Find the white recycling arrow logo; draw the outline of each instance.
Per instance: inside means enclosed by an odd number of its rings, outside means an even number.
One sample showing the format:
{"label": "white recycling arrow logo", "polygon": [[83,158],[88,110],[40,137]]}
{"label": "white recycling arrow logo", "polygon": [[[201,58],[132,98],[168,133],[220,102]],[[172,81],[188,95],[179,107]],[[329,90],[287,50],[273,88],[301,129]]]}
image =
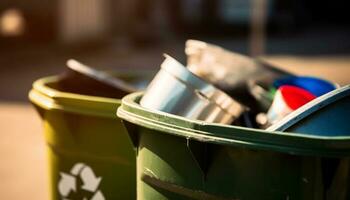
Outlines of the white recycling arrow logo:
{"label": "white recycling arrow logo", "polygon": [[69,174],[62,172],[60,174],[60,179],[58,185],[58,190],[63,199],[64,200],[69,200],[68,197],[69,196],[71,192],[77,192],[77,177],[81,177],[80,178],[82,182],[82,186],[78,189],[86,190],[85,191],[93,193],[93,196],[89,199],[84,197],[83,200],[105,200],[105,198],[103,194],[98,188],[102,180],[102,178],[101,177],[97,177],[91,167],[90,167],[83,163],[76,163],[72,168]]}

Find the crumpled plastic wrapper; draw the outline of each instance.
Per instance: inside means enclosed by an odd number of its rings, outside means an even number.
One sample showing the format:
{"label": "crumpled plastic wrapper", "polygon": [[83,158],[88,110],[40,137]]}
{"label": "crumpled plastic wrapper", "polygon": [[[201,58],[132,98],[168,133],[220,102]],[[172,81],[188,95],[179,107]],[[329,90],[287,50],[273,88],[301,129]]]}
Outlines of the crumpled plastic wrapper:
{"label": "crumpled plastic wrapper", "polygon": [[[255,92],[254,88],[261,87],[267,87],[272,84],[273,80],[282,76],[291,75],[289,73],[265,63],[260,60],[229,51],[221,47],[197,40],[187,40],[185,50],[187,57],[187,66],[191,72],[204,79],[212,83],[232,96],[241,102],[248,103],[250,107],[256,107],[256,101],[254,104],[252,98],[264,98],[260,93],[254,94]],[[270,105],[263,105],[264,109]],[[266,103],[270,104],[271,102]]]}
{"label": "crumpled plastic wrapper", "polygon": [[200,41],[194,40],[188,40],[186,43],[185,54],[186,52],[188,58],[187,62],[187,66],[190,71],[203,78],[215,84],[220,85],[224,87],[228,87],[236,85],[241,83],[245,81],[247,77],[251,77],[256,74],[259,70],[259,66],[255,60],[239,54],[231,52],[220,47]]}

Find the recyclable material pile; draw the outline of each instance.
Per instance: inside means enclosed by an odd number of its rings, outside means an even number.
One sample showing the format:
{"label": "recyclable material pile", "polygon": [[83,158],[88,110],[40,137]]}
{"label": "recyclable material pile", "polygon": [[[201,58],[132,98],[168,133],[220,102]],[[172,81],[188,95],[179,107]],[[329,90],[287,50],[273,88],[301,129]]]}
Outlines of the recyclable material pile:
{"label": "recyclable material pile", "polygon": [[273,66],[269,65],[261,60],[255,59],[226,50],[218,46],[195,40],[187,40],[186,45],[185,52],[187,56],[187,63],[186,67],[168,55],[165,55],[165,59],[161,66],[161,69],[148,87],[139,104],[146,108],[165,112],[185,117],[190,119],[201,120],[208,122],[237,125],[245,127],[265,129],[279,122],[287,116],[292,115],[301,107],[308,103],[317,99],[324,95],[337,89],[339,85],[317,77],[305,76],[297,76]]}
{"label": "recyclable material pile", "polygon": [[[211,123],[218,123],[252,128],[283,131],[289,130],[276,128],[277,124],[281,124],[281,121],[286,121],[286,117],[295,115],[299,109],[310,102],[319,101],[321,96],[331,92],[336,92],[346,91],[347,85],[340,91],[337,84],[317,77],[307,76],[297,76],[265,62],[261,60],[242,55],[202,41],[194,40],[187,40],[184,50],[187,56],[187,63],[184,65],[169,55],[164,54],[165,58],[159,71],[148,86],[140,102],[141,106],[148,109],[155,110],[188,118],[194,120],[200,120]],[[68,83],[67,88],[79,88],[80,92],[87,89],[94,90],[94,94],[98,96],[115,97],[115,95],[121,96],[144,89],[148,83],[144,82],[140,84],[126,82],[107,73],[97,70],[72,59],[67,61],[68,71],[65,75],[64,83]]]}

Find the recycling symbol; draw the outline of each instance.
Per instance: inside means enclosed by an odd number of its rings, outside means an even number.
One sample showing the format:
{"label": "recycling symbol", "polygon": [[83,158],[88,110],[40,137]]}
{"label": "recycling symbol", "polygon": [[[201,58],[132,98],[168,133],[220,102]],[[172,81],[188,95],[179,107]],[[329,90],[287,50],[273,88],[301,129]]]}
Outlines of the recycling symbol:
{"label": "recycling symbol", "polygon": [[91,167],[83,163],[76,163],[72,168],[69,174],[60,171],[60,179],[58,185],[58,190],[63,200],[71,200],[75,199],[90,200],[106,200],[103,194],[98,188],[103,178],[96,176]]}

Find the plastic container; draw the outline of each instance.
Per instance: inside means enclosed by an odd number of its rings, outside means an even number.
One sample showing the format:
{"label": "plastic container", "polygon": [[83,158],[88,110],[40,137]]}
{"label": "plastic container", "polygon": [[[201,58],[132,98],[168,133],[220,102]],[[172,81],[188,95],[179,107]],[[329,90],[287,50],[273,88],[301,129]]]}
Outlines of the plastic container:
{"label": "plastic container", "polygon": [[277,122],[283,118],[303,105],[316,98],[313,94],[306,90],[298,87],[288,85],[284,85],[280,87],[279,87],[276,93],[275,94],[273,102],[270,108],[267,113],[267,118],[269,122],[269,123],[273,124]]}
{"label": "plastic container", "polygon": [[324,95],[317,98],[305,105],[301,107],[294,112],[284,118],[271,126],[266,130],[271,131],[282,131],[295,132],[307,134],[326,136],[350,136],[349,116],[350,114],[350,84],[343,87],[332,91]]}
{"label": "plastic container", "polygon": [[[82,79],[75,87],[69,82],[73,79],[64,79],[57,76],[41,78],[33,84],[33,88],[28,95],[30,99],[37,109],[43,121],[44,132],[47,145],[48,159],[49,163],[50,193],[50,200],[75,199],[87,199],[91,200],[116,199],[136,199],[135,156],[135,152],[127,133],[120,121],[116,120],[115,113],[121,102],[119,99],[76,94],[81,90],[81,93],[87,94],[89,88],[93,85],[85,85]],[[114,93],[115,98],[119,95],[120,99],[125,92],[121,91],[118,93]],[[138,75],[128,74],[124,76],[135,79]]]}
{"label": "plastic container", "polygon": [[328,81],[316,77],[300,76],[287,76],[282,78],[281,78],[274,81],[273,85],[277,88],[283,85],[291,85],[299,87],[309,91],[310,92],[317,97],[327,93],[337,88],[337,85]]}
{"label": "plastic container", "polygon": [[350,137],[335,137],[313,136],[289,133],[275,132],[209,123],[193,120],[161,112],[144,109],[138,104],[143,93],[134,93],[123,98],[117,113],[124,123],[134,144],[137,148],[137,199],[245,199],[303,199],[307,200],[324,199],[350,199]]}

